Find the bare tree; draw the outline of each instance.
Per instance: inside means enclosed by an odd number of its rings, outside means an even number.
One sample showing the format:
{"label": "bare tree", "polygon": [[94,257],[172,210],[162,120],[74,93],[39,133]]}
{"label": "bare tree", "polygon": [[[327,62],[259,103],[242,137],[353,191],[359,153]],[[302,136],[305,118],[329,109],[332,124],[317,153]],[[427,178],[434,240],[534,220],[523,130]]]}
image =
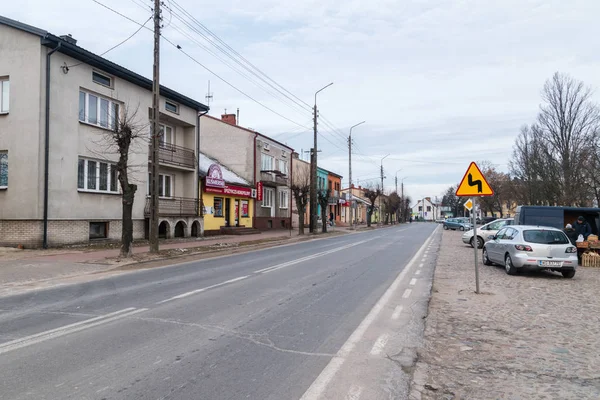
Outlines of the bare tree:
{"label": "bare tree", "polygon": [[327,208],[329,203],[329,199],[331,194],[331,189],[322,189],[318,191],[317,196],[318,203],[321,209],[322,228],[322,232],[325,233],[327,232]]}
{"label": "bare tree", "polygon": [[302,235],[305,233],[305,217],[307,206],[309,201],[310,183],[309,169],[299,169],[295,172],[291,188],[296,203],[296,207],[298,212],[299,234]]}
{"label": "bare tree", "polygon": [[462,205],[462,199],[456,195],[456,186],[450,186],[443,195],[442,200],[442,205],[450,207],[455,217],[459,216],[459,213],[464,213]]}
{"label": "bare tree", "polygon": [[376,186],[370,186],[365,188],[363,194],[364,192],[364,197],[368,199],[370,204],[367,208],[367,226],[370,227],[371,225],[371,220],[372,214],[375,209],[375,204],[377,199],[382,193],[381,189],[378,185]]}

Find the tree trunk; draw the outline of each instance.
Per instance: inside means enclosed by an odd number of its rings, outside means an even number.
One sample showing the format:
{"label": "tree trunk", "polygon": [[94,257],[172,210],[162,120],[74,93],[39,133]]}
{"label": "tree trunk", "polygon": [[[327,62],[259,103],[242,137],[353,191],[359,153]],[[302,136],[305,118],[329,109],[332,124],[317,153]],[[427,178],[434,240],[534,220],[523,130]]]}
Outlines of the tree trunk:
{"label": "tree trunk", "polygon": [[130,257],[132,253],[133,230],[132,213],[135,191],[136,193],[137,186],[133,184],[129,184],[126,186],[127,190],[122,194],[122,235],[120,257]]}
{"label": "tree trunk", "polygon": [[304,222],[305,218],[305,212],[303,209],[302,211],[298,210],[299,220],[299,235],[304,235],[305,233],[305,226]]}
{"label": "tree trunk", "polygon": [[371,221],[372,211],[367,211],[367,227],[370,227],[371,225]]}
{"label": "tree trunk", "polygon": [[322,233],[327,233],[328,218],[327,217],[327,208],[322,205],[321,206],[322,225]]}

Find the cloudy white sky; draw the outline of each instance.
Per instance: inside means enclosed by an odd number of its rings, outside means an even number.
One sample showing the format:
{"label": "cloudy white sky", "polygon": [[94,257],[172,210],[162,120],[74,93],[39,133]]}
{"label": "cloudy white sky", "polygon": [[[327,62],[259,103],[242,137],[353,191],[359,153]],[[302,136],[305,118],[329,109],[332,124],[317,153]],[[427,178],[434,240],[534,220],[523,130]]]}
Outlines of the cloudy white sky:
{"label": "cloudy white sky", "polygon": [[[353,178],[361,184],[379,176],[379,162],[385,154],[386,188],[393,188],[396,171],[412,198],[440,195],[444,189],[460,180],[471,160],[489,160],[505,171],[518,128],[536,117],[542,83],[556,71],[566,72],[596,88],[600,87],[600,53],[598,49],[600,2],[596,0],[350,0],[343,2],[328,0],[223,0],[218,2],[202,0],[165,0],[164,36],[181,46],[190,55],[236,87],[286,118],[282,118],[239,93],[163,40],[161,83],[204,103],[209,79],[214,97],[210,105],[213,117],[240,108],[240,123],[287,143],[298,151],[312,147],[311,111],[295,97],[312,106],[315,91],[331,82],[335,84],[318,95],[319,112],[329,122],[320,121],[319,165],[343,175],[347,183],[348,155],[345,138],[351,125],[366,119],[366,123],[354,130]],[[90,0],[24,0],[3,4],[1,14],[58,34],[71,33],[84,48],[100,54],[132,34],[139,27]],[[211,51],[239,70],[245,71],[180,20],[184,15],[180,6],[294,96],[294,103],[250,74],[260,87],[219,60]],[[150,78],[152,73],[152,33],[144,29],[131,40],[105,55],[109,59]],[[151,0],[98,0],[141,23],[149,19]]]}

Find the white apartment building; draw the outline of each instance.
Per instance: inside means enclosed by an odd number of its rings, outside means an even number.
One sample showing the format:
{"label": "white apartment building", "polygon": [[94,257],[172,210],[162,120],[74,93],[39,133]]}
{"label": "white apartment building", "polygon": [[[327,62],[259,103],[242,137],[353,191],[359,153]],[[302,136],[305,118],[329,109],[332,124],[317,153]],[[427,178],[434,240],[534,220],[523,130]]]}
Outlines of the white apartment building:
{"label": "white apartment building", "polygon": [[[116,120],[135,114],[134,123],[146,136],[131,145],[129,179],[138,186],[134,202],[134,240],[147,236],[149,211],[147,198],[149,173],[149,144],[152,97],[150,80],[79,47],[75,39],[69,36],[56,36],[43,30],[0,16],[0,245],[51,246],[85,242],[95,239],[120,239],[122,204],[115,166],[119,154],[107,139]],[[163,130],[159,154],[160,170],[160,232],[163,237],[198,235],[203,231],[198,204],[198,171],[197,156],[199,115],[208,111],[206,106],[165,87],[160,88],[160,120]]]}

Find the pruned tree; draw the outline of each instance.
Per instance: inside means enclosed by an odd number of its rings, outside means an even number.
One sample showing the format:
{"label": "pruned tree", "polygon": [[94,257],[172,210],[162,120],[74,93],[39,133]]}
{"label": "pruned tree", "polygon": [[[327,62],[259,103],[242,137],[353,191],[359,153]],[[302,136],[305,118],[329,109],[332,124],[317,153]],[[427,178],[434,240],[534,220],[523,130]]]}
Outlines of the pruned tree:
{"label": "pruned tree", "polygon": [[329,204],[329,199],[331,195],[331,189],[327,188],[328,189],[322,189],[317,192],[317,200],[321,210],[322,228],[322,232],[325,233],[327,232],[327,219],[328,221],[327,212],[327,208]]}
{"label": "pruned tree", "polygon": [[400,221],[400,211],[402,208],[402,200],[396,192],[392,192],[389,196],[384,197],[384,203],[386,211],[386,224],[390,220],[392,216],[396,216],[395,221]]}
{"label": "pruned tree", "polygon": [[305,233],[305,218],[307,207],[309,203],[310,183],[310,175],[308,169],[302,169],[298,168],[295,172],[293,177],[293,181],[291,186],[291,190],[295,200],[298,213],[298,218],[299,234],[302,235]]}
{"label": "pruned tree", "polygon": [[409,196],[405,196],[403,200],[403,210],[402,214],[403,218],[403,222],[406,222],[412,215],[412,210],[410,206],[412,200]]}
{"label": "pruned tree", "polygon": [[456,186],[450,186],[443,195],[442,200],[442,204],[445,206],[450,207],[455,217],[459,216],[459,213],[464,213],[462,205],[463,201],[460,197],[456,196]]}
{"label": "pruned tree", "polygon": [[371,225],[371,218],[373,213],[375,209],[375,204],[377,199],[382,193],[380,186],[369,186],[364,189],[363,193],[365,198],[369,200],[369,204],[367,208],[367,226],[370,227]]}
{"label": "pruned tree", "polygon": [[509,188],[510,178],[508,174],[498,171],[495,166],[489,161],[479,161],[478,165],[490,186],[494,190],[494,195],[481,197],[478,202],[483,212],[489,212],[492,214],[498,214],[501,218],[503,215],[504,206],[513,203],[512,194]]}

